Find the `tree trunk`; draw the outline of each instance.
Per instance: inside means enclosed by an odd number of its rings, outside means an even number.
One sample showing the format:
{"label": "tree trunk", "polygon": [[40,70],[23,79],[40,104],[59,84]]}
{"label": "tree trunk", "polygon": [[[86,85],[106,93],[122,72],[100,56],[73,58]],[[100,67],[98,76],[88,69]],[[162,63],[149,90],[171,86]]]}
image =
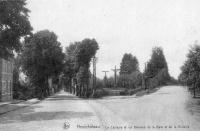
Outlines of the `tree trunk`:
{"label": "tree trunk", "polygon": [[72,93],[72,84],[71,79],[70,77],[69,84],[69,92]]}

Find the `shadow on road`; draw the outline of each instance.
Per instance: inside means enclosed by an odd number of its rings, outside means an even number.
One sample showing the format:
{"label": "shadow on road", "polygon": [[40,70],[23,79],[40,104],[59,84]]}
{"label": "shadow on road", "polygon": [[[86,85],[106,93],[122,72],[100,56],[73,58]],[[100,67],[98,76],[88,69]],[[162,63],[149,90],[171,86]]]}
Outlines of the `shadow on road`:
{"label": "shadow on road", "polygon": [[[19,109],[2,115],[0,117],[0,124],[12,123],[19,122],[23,122],[38,121],[55,120],[62,119],[66,119],[81,118],[90,117],[94,115],[92,112],[87,112],[82,111],[82,112],[70,110],[66,111],[60,110],[62,111],[52,110],[47,111],[43,108],[53,108],[53,106],[49,107],[46,107],[53,104],[55,104],[56,107],[56,104],[57,100],[81,100],[81,99],[71,95],[61,95],[59,94],[46,99],[45,101],[44,99],[44,103],[37,104]],[[19,106],[17,105],[9,105],[12,106]],[[48,104],[47,105],[47,106],[44,105]]]}
{"label": "shadow on road", "polygon": [[82,100],[82,99],[72,95],[55,95],[57,96],[52,96],[45,100],[50,101],[63,100]]}
{"label": "shadow on road", "polygon": [[[124,95],[118,96],[109,96],[103,97],[102,101],[103,100],[109,99],[107,100],[114,99],[133,99],[141,97],[145,95],[149,95],[153,93],[154,93],[160,89],[161,88],[154,88],[156,89],[151,89],[148,93],[148,90],[143,90],[139,91],[132,95],[126,95],[122,96]],[[169,94],[167,93],[162,93],[165,94]],[[161,96],[161,93],[160,94]]]}
{"label": "shadow on road", "polygon": [[186,104],[186,108],[192,116],[194,116],[199,122],[200,120],[200,99],[194,98],[191,96],[190,96]]}
{"label": "shadow on road", "polygon": [[31,106],[29,107],[23,108],[23,109],[12,112],[8,114],[2,115],[0,119],[0,124],[12,123],[19,122],[23,122],[38,121],[51,120],[66,119],[77,118],[81,118],[90,117],[94,115],[90,112],[84,112],[66,111],[59,111],[51,112],[53,111],[46,112],[40,111],[42,112],[36,112],[35,110],[36,108],[40,108],[42,106]]}
{"label": "shadow on road", "polygon": [[148,91],[149,90],[143,90],[136,93],[136,97],[141,97],[145,95],[149,95],[153,93],[154,93],[160,89],[161,88],[155,88]]}

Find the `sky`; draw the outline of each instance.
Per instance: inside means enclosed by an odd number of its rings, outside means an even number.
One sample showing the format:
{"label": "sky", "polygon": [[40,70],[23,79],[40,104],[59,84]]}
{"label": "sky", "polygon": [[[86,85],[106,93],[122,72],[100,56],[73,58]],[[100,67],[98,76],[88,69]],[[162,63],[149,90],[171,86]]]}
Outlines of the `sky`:
{"label": "sky", "polygon": [[144,71],[144,63],[150,60],[153,47],[158,46],[162,47],[167,61],[170,75],[176,78],[180,72],[180,68],[186,59],[186,55],[191,45],[200,39],[199,35],[200,31],[200,7],[199,9],[200,1],[198,0],[27,0],[27,6],[30,10],[29,19],[33,27],[35,32],[42,30],[47,29],[56,33],[58,37],[58,39],[62,44],[63,49],[68,46],[70,42],[80,41],[86,38],[95,38],[98,43],[100,48],[96,56],[98,57],[97,66],[97,77],[102,78],[104,75],[103,70],[108,70],[108,76],[114,75],[114,72],[110,70],[115,66],[120,67],[120,63],[124,53],[131,53],[138,58],[140,70]]}

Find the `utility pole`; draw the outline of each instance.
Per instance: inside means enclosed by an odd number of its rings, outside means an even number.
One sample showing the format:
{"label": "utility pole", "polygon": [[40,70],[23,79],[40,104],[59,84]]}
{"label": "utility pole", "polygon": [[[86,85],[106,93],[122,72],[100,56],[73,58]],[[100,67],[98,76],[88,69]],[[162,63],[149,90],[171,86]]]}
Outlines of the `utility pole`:
{"label": "utility pole", "polygon": [[106,73],[110,71],[101,71],[105,73],[104,79],[105,77],[104,81],[105,87],[107,82],[107,77]]}
{"label": "utility pole", "polygon": [[96,89],[96,62],[97,58],[94,56],[92,60],[93,64],[93,91],[97,90]]}
{"label": "utility pole", "polygon": [[117,80],[116,75],[117,77],[117,71],[120,71],[120,69],[117,69],[116,66],[115,64],[115,68],[110,70],[114,71],[114,87],[118,86],[115,84],[117,84]]}
{"label": "utility pole", "polygon": [[105,79],[107,77],[106,73],[110,71],[101,71],[105,73],[105,77],[104,75]]}

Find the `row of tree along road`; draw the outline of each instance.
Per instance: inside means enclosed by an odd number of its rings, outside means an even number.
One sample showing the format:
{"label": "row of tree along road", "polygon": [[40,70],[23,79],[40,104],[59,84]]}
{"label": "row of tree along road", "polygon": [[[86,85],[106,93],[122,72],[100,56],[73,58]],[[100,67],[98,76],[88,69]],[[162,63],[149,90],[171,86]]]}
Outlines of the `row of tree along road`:
{"label": "row of tree along road", "polygon": [[187,53],[187,58],[184,64],[181,68],[181,74],[179,76],[179,82],[186,86],[190,87],[191,91],[192,89],[194,93],[194,97],[199,97],[200,91],[200,44],[199,46],[198,41],[195,41],[195,44],[192,46],[191,47],[188,54]]}
{"label": "row of tree along road", "polygon": [[[32,32],[33,29],[29,21],[28,16],[29,11],[26,6],[26,0],[20,0],[14,1],[4,0],[0,2],[0,57],[6,59],[14,58],[15,64],[13,73],[14,79],[14,98],[21,99],[28,99],[34,97],[42,99],[51,95],[63,88],[80,97],[95,97],[102,96],[105,92],[105,88],[119,87],[127,90],[126,91],[140,89],[148,89],[171,83],[177,81],[171,77],[168,72],[168,67],[162,48],[158,47],[153,48],[151,58],[146,64],[144,72],[139,71],[139,63],[136,57],[129,53],[125,53],[121,62],[119,75],[115,75],[116,77],[106,77],[102,80],[97,78],[94,74],[95,72],[90,72],[90,64],[93,59],[95,62],[95,55],[99,48],[98,42],[94,39],[89,39],[87,38],[80,41],[73,42],[63,51],[61,44],[57,39],[57,35],[53,32],[46,30],[39,31],[35,33]],[[180,76],[180,81],[196,87],[199,85],[199,55],[200,46],[196,46],[189,52],[188,59],[182,69],[182,73]],[[25,80],[19,80],[23,73]]]}
{"label": "row of tree along road", "polygon": [[[47,97],[56,92],[63,87],[78,96],[83,97],[97,97],[103,94],[103,87],[114,87],[114,84],[111,77],[107,80],[103,80],[97,79],[97,84],[94,86],[92,79],[94,79],[92,74],[89,69],[91,61],[94,57],[96,53],[99,48],[98,44],[95,39],[85,39],[81,41],[72,43],[66,48],[66,52],[63,53],[60,42],[57,41],[57,37],[54,33],[47,30],[43,30],[35,33],[30,36],[25,38],[21,51],[16,59],[18,62],[18,70],[23,72],[26,76],[25,88],[28,93],[32,92],[31,95],[33,97],[43,98]],[[137,58],[131,54],[127,54],[127,53],[123,56],[120,68],[120,74],[118,77],[117,87],[121,87],[127,89],[135,89],[142,88],[142,84],[145,83],[144,87],[149,88],[153,88],[162,85],[167,84],[170,78],[168,71],[167,63],[163,53],[162,48],[158,47],[153,49],[152,56],[143,74],[139,70],[139,64]]]}
{"label": "row of tree along road", "polygon": [[[174,78],[169,75],[168,71],[168,67],[163,51],[164,50],[160,47],[154,47],[152,51],[151,59],[145,64],[145,69],[142,73],[139,69],[139,63],[136,57],[129,53],[125,53],[122,59],[120,66],[120,70],[119,75],[117,79],[117,87],[121,87],[126,89],[124,93],[123,91],[122,94],[131,94],[135,93],[135,91],[146,89],[152,89],[159,86],[171,84],[177,84],[177,82]],[[114,80],[113,76],[109,78],[104,78],[105,84],[108,87],[113,87]]]}

